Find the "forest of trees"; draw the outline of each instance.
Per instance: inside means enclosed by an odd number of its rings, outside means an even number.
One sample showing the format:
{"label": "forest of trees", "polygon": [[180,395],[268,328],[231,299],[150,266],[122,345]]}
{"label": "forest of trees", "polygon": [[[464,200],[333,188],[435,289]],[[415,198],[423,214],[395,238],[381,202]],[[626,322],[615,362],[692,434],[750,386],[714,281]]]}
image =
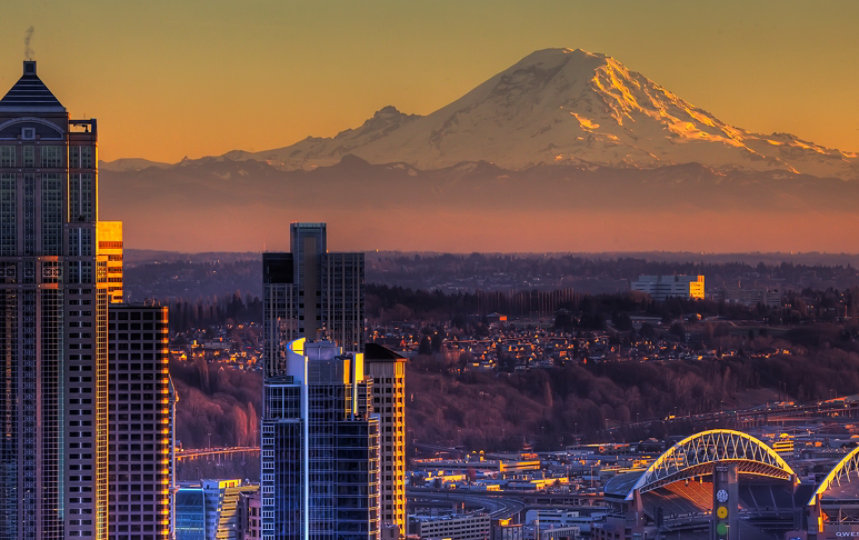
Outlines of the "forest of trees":
{"label": "forest of trees", "polygon": [[617,328],[632,314],[660,317],[666,323],[685,315],[696,314],[703,318],[716,317],[728,320],[753,320],[776,324],[795,324],[823,321],[832,322],[843,316],[859,317],[859,286],[840,291],[835,289],[790,291],[785,294],[783,305],[777,307],[753,306],[710,300],[695,300],[677,297],[656,303],[649,296],[635,292],[597,295],[580,294],[571,290],[498,292],[449,293],[370,284],[366,286],[366,314],[369,319],[381,323],[396,321],[421,321],[450,322],[453,326],[464,330],[476,321],[469,316],[498,312],[514,317],[524,317],[538,315],[555,317],[555,326],[561,329],[604,329],[608,320]]}
{"label": "forest of trees", "polygon": [[248,295],[243,299],[237,292],[231,295],[198,300],[193,302],[184,300],[176,300],[168,302],[171,333],[182,332],[192,329],[207,328],[221,325],[230,320],[243,323],[252,322],[261,323],[262,315],[262,303],[259,297],[252,297]]}
{"label": "forest of trees", "polygon": [[[549,369],[534,369],[517,373],[458,372],[455,359],[440,355],[415,357],[408,365],[407,382],[409,401],[407,408],[409,432],[414,441],[489,449],[517,449],[527,442],[542,450],[573,442],[574,438],[599,439],[605,429],[639,420],[660,419],[671,414],[684,415],[707,412],[725,407],[752,405],[749,400],[765,395],[774,399],[816,400],[857,393],[859,386],[859,330],[856,326],[823,325],[788,333],[788,341],[762,336],[740,341],[741,355],[729,359],[637,363],[628,362],[575,364]],[[662,422],[654,421],[650,432],[621,431],[620,439],[666,435]],[[751,355],[754,350],[771,350],[786,346],[792,347],[793,354]]]}
{"label": "forest of trees", "polygon": [[212,446],[253,446],[259,444],[259,414],[261,410],[262,386],[261,374],[228,368],[218,368],[207,363],[201,358],[192,363],[175,361],[170,363],[170,371],[179,399],[176,409],[176,438],[185,448],[202,448]]}
{"label": "forest of trees", "polygon": [[[564,292],[472,293],[447,294],[368,284],[366,292],[367,314],[372,322],[425,321],[428,331],[417,356],[407,363],[409,440],[491,449],[517,449],[527,442],[539,448],[553,448],[579,437],[597,439],[608,429],[638,420],[659,419],[667,415],[706,412],[723,406],[746,405],[755,396],[781,397],[805,401],[858,392],[859,379],[859,289],[789,292],[784,305],[776,308],[676,299],[657,304],[645,296],[631,293],[590,296]],[[527,315],[533,304],[557,302],[554,318],[555,329],[576,332],[607,330],[613,343],[628,344],[646,330],[680,340],[686,330],[698,330],[708,347],[738,350],[738,355],[717,360],[586,363],[512,373],[459,371],[459,359],[444,354],[444,322],[451,322],[450,331],[478,335],[487,331],[487,325],[474,313],[512,309],[511,315]],[[170,369],[179,394],[177,437],[187,447],[256,444],[261,394],[260,374],[221,367],[198,360],[192,363],[173,362]],[[194,302],[179,302],[170,308],[173,331],[221,324],[229,319],[246,322],[259,321],[260,299],[233,295]],[[667,325],[632,331],[629,314],[657,315]],[[655,421],[652,433],[620,432],[624,437],[661,436],[664,426]],[[758,321],[756,328],[737,332],[734,321]],[[776,351],[789,347],[791,354],[755,355],[754,351]]]}

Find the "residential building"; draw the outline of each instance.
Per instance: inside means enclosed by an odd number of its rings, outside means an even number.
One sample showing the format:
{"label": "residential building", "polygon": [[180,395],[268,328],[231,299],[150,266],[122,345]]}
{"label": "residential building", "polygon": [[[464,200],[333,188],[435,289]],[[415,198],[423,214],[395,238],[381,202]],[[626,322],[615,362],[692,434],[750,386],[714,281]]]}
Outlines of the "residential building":
{"label": "residential building", "polygon": [[367,376],[373,380],[373,411],[379,415],[380,478],[381,524],[395,526],[398,532],[397,536],[404,538],[406,533],[405,456],[405,357],[375,343],[367,343],[364,350],[365,369]]}
{"label": "residential building", "polygon": [[372,380],[364,376],[363,353],[344,353],[342,348],[330,341],[312,342],[302,338],[287,344],[285,360],[275,376],[267,368],[264,389],[263,416],[261,423],[261,493],[262,539],[315,539],[322,540],[379,539],[379,419],[373,413]]}
{"label": "residential building", "polygon": [[173,496],[174,452],[173,441],[175,394],[169,374],[168,339],[168,307],[151,305],[111,304],[109,311],[109,484],[109,530],[111,538],[150,540],[167,540],[173,538],[171,516]]}
{"label": "residential building", "polygon": [[705,299],[705,279],[704,275],[691,276],[687,275],[641,275],[631,283],[631,290],[643,292],[650,295],[655,301],[664,301],[670,297],[676,297],[696,299]]}
{"label": "residential building", "polygon": [[108,290],[106,260],[98,256],[97,120],[74,120],[37,75],[35,60],[23,63],[23,74],[0,101],[0,307],[3,374],[0,407],[0,538],[56,539],[69,537],[100,539],[108,537],[108,390],[107,319]]}

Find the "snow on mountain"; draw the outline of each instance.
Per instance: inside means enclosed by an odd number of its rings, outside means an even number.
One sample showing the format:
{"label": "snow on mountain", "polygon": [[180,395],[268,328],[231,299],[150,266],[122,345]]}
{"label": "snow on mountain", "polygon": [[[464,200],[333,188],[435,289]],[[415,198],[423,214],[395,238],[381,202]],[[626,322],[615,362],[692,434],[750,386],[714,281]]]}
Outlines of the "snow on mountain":
{"label": "snow on mountain", "polygon": [[467,161],[487,161],[504,168],[518,170],[541,164],[561,163],[618,167],[649,168],[692,162],[719,169],[778,170],[822,176],[857,177],[857,155],[826,148],[788,134],[756,134],[725,123],[640,74],[630,70],[613,58],[576,49],[547,49],[534,52],[506,70],[499,73],[454,102],[426,116],[403,114],[393,107],[384,107],[358,128],[345,130],[332,138],[308,138],[288,147],[255,153],[231,152],[225,158],[263,160],[274,166],[287,169],[310,169],[339,162],[345,155],[353,154],[371,163],[403,162],[421,169],[436,169]]}

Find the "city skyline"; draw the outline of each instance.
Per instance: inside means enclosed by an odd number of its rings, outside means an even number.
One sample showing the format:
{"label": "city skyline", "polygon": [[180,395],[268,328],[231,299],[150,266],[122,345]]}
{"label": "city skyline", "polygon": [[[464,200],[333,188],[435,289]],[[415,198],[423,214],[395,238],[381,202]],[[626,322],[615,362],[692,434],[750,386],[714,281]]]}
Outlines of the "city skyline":
{"label": "city skyline", "polygon": [[[859,423],[859,275],[850,256],[768,261],[757,253],[745,262],[654,255],[658,260],[548,256],[366,253],[366,244],[399,241],[422,249],[485,238],[478,246],[539,249],[551,242],[668,246],[682,238],[711,250],[720,241],[767,242],[859,249],[859,158],[786,134],[763,134],[732,126],[611,58],[579,49],[539,49],[434,114],[419,118],[385,107],[359,130],[246,160],[241,154],[162,167],[100,169],[99,140],[100,122],[41,79],[34,59],[31,27],[26,36],[22,75],[0,101],[0,340],[4,343],[0,401],[0,539],[47,538],[400,540],[405,537],[510,540],[651,539],[667,537],[832,539],[859,534]],[[193,120],[198,90],[168,76],[161,81],[184,91],[187,117],[163,109],[163,125],[146,102],[147,122],[167,132],[159,143],[188,140],[186,127],[207,133],[212,118],[229,137],[260,120],[278,123],[278,114],[248,114],[225,83],[207,122]],[[158,234],[168,247],[269,243],[262,253],[176,257],[159,252],[127,254],[125,246],[148,247]],[[91,54],[92,69],[76,71],[96,98],[105,90],[134,110],[135,97],[97,78],[101,56]],[[198,18],[203,27],[231,6],[216,1]],[[327,239],[328,224],[350,251]]]}
{"label": "city skyline", "polygon": [[[859,81],[856,70],[844,69],[859,51],[849,27],[859,9],[853,2],[831,2],[819,7],[796,2],[721,3],[705,7],[668,1],[654,6],[548,2],[532,7],[512,3],[501,9],[486,3],[455,4],[331,3],[326,8],[259,1],[249,6],[224,2],[170,5],[171,17],[163,19],[159,6],[115,6],[95,0],[70,6],[46,1],[9,6],[1,26],[0,49],[11,60],[30,53],[50,74],[48,84],[91,115],[103,118],[100,157],[106,161],[134,157],[169,162],[238,150],[260,151],[289,145],[308,136],[330,136],[356,126],[384,106],[392,105],[409,114],[429,114],[530,52],[547,47],[578,47],[612,56],[731,124],[762,132],[788,132],[823,145],[847,151],[859,150],[856,110],[850,92]],[[81,58],[97,59],[100,65],[85,80],[78,78]],[[0,86],[14,84],[14,73],[3,69]],[[229,115],[211,114],[229,101]],[[74,34],[74,55],[65,45]],[[91,31],[75,32],[84,23]]]}

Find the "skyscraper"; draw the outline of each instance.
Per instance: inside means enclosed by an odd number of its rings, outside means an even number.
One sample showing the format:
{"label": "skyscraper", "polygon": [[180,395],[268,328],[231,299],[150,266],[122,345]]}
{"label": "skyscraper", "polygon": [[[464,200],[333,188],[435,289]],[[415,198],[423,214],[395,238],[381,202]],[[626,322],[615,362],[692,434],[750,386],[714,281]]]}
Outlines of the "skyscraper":
{"label": "skyscraper", "polygon": [[384,527],[383,538],[389,527],[394,526],[397,530],[395,537],[406,538],[405,456],[405,357],[375,343],[368,343],[365,347],[365,372],[373,381],[373,410],[379,415],[380,431],[379,439],[380,449],[380,491],[381,521]]}
{"label": "skyscraper", "polygon": [[261,505],[263,538],[379,538],[379,422],[372,408],[372,382],[365,377],[362,352],[342,352],[363,350],[363,303],[364,259],[362,253],[328,253],[325,223],[293,223],[290,228],[291,252],[263,254],[264,294],[264,390],[261,451]]}
{"label": "skyscraper", "polygon": [[111,538],[147,540],[167,540],[172,538],[171,510],[173,495],[174,454],[173,439],[175,394],[168,370],[168,307],[149,305],[111,304],[109,311],[109,470],[109,530]]}
{"label": "skyscraper", "polygon": [[323,540],[378,539],[380,527],[379,514],[379,419],[373,414],[372,381],[364,376],[363,353],[344,353],[335,343],[325,341],[311,343],[302,338],[287,344],[283,371],[267,377],[264,386],[263,418],[261,424],[261,486],[262,539],[308,539]]}
{"label": "skyscraper", "polygon": [[25,61],[22,76],[0,101],[0,287],[0,299],[3,376],[0,404],[3,426],[0,444],[0,538],[107,538],[108,501],[107,380],[107,260],[97,251],[97,127],[95,119],[74,121],[37,75],[35,61]]}
{"label": "skyscraper", "polygon": [[348,350],[363,351],[364,299],[363,293],[364,275],[364,253],[328,253],[327,248],[326,227],[325,223],[292,223],[290,228],[291,238],[291,253],[263,253],[265,359],[266,375],[273,375],[283,370],[286,356],[285,345],[301,336],[311,340],[330,339]]}

